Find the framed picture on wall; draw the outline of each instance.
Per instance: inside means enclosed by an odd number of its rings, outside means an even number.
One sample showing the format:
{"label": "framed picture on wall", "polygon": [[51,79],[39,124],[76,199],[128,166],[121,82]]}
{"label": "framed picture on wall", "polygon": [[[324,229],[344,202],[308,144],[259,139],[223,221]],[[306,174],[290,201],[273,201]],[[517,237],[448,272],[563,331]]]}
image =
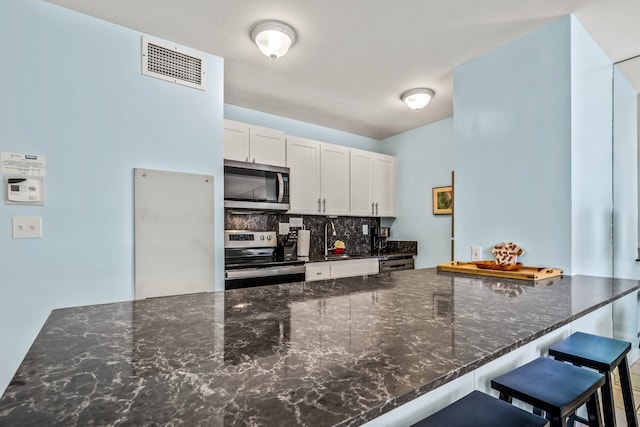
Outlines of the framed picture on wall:
{"label": "framed picture on wall", "polygon": [[444,215],[453,213],[453,197],[452,186],[445,186],[443,187],[433,187],[432,192],[433,214],[436,215]]}

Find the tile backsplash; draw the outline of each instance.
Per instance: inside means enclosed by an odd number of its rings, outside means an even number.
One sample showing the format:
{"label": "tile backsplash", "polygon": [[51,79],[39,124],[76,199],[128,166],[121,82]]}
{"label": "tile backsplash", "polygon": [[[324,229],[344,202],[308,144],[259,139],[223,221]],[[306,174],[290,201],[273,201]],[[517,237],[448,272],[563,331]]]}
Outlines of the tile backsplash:
{"label": "tile backsplash", "polygon": [[283,213],[274,212],[258,214],[240,214],[225,212],[225,230],[259,230],[278,231],[280,222],[289,222],[289,217],[298,218],[302,217],[305,228],[311,231],[310,252],[311,257],[322,255],[324,251],[324,233],[325,225],[332,221],[336,230],[336,236],[331,236],[331,228],[329,224],[329,247],[333,247],[334,240],[342,240],[346,246],[345,253],[350,254],[368,254],[370,250],[370,234],[364,235],[362,231],[363,225],[367,225],[368,229],[381,226],[379,218],[365,217],[345,217],[329,218],[325,216],[295,215],[290,216]]}

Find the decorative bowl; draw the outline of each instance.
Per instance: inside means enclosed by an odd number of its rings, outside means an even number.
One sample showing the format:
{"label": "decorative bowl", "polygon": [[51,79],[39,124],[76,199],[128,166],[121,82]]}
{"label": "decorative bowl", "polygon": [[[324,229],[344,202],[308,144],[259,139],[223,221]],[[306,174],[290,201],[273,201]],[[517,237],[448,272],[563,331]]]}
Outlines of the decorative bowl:
{"label": "decorative bowl", "polygon": [[474,263],[478,268],[485,269],[497,270],[506,271],[516,271],[522,268],[522,263],[518,263],[514,265],[504,265],[496,264],[495,261],[476,261],[472,263]]}

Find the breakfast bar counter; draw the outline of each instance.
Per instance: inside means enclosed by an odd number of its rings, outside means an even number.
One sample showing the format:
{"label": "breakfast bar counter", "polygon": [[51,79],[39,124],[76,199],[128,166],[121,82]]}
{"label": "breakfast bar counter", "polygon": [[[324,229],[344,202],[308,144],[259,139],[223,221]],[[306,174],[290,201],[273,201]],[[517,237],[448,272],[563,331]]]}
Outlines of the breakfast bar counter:
{"label": "breakfast bar counter", "polygon": [[434,269],[419,269],[362,277],[261,287],[53,310],[0,401],[0,425],[124,425],[343,426],[360,425],[448,383],[619,299],[637,292],[638,281],[583,276],[563,277],[531,282],[439,272]]}

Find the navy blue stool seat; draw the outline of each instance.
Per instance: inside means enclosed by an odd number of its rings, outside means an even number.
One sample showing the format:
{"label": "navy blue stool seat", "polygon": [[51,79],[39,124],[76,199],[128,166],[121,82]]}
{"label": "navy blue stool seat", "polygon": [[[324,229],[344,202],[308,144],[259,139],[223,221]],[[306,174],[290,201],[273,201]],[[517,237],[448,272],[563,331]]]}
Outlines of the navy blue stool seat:
{"label": "navy blue stool seat", "polygon": [[474,391],[457,401],[413,425],[412,427],[525,427],[542,427],[548,425],[548,421],[544,418],[534,415],[479,391]]}
{"label": "navy blue stool seat", "polygon": [[611,381],[611,374],[616,367],[618,368],[625,411],[628,427],[637,427],[637,420],[628,364],[625,356],[631,349],[630,342],[579,332],[576,332],[564,340],[549,348],[549,355],[558,360],[569,362],[575,365],[587,367],[594,369],[605,375],[605,384],[601,391],[605,427],[612,427],[616,426],[615,411]]}
{"label": "navy blue stool seat", "polygon": [[597,395],[597,390],[604,385],[605,380],[602,374],[548,358],[541,357],[492,380],[491,387],[500,392],[500,399],[510,402],[514,398],[545,411],[552,427],[566,427],[566,419],[575,413],[577,409],[586,403],[590,427],[601,427],[601,417]]}

